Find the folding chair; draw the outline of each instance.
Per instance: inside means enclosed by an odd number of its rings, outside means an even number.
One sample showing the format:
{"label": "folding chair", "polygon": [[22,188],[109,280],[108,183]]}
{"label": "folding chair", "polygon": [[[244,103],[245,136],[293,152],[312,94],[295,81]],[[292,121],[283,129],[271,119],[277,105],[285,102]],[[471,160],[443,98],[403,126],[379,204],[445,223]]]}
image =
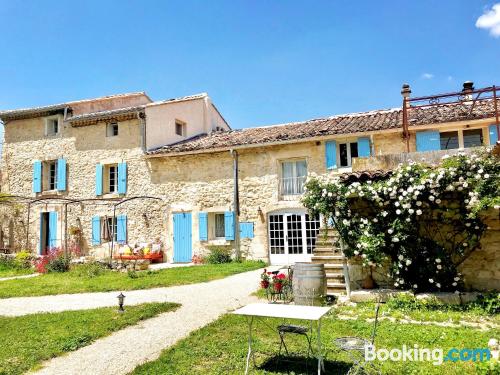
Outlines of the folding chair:
{"label": "folding chair", "polygon": [[368,347],[373,346],[376,334],[380,305],[380,297],[377,300],[375,311],[375,318],[373,326],[371,338],[369,339],[358,337],[342,337],[334,340],[334,344],[341,350],[349,354],[354,363],[347,373],[348,375],[373,373],[381,374],[381,371],[376,368],[372,362],[366,362],[365,357],[365,348]]}

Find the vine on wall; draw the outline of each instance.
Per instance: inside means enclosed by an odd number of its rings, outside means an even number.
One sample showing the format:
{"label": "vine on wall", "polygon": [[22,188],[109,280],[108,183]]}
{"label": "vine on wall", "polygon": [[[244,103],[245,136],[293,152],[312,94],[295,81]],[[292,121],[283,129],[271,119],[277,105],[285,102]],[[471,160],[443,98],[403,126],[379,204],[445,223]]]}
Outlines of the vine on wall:
{"label": "vine on wall", "polygon": [[471,253],[478,246],[481,236],[486,228],[479,216],[481,211],[490,207],[500,208],[500,164],[498,158],[486,150],[473,154],[459,154],[455,156],[445,156],[439,166],[433,166],[412,162],[398,167],[389,178],[377,181],[346,183],[338,177],[328,178],[312,178],[307,181],[303,203],[312,213],[320,213],[331,219],[343,242],[346,257],[360,259],[365,267],[380,267],[389,261],[390,267],[388,275],[394,280],[394,287],[419,291],[459,291],[463,286],[463,279],[456,269]]}

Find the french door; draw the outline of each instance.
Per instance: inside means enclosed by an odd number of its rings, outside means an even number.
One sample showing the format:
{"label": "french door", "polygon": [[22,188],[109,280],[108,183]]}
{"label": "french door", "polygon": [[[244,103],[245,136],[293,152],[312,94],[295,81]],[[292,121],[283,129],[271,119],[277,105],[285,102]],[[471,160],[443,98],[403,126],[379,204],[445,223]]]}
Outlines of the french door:
{"label": "french door", "polygon": [[278,265],[292,264],[296,262],[310,262],[320,225],[320,221],[319,216],[311,216],[306,213],[278,213],[269,215],[268,226],[270,261],[271,264]]}

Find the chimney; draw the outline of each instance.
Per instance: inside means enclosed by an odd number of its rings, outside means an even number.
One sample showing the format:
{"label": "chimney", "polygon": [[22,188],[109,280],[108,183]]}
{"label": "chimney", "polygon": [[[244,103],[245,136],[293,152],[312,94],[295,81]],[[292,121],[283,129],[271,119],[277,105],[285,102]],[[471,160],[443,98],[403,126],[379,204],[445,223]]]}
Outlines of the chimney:
{"label": "chimney", "polygon": [[463,84],[462,94],[464,98],[464,100],[472,100],[472,92],[474,89],[474,83],[471,81],[465,81]]}
{"label": "chimney", "polygon": [[402,85],[401,94],[403,97],[404,98],[409,98],[411,93],[410,85],[406,83]]}

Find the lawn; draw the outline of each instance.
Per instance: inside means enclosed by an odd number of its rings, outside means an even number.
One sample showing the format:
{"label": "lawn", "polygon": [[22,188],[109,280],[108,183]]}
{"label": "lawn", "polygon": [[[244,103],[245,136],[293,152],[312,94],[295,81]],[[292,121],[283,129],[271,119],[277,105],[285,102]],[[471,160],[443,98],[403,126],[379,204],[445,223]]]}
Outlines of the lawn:
{"label": "lawn", "polygon": [[101,292],[117,290],[132,290],[171,286],[203,282],[226,277],[231,275],[264,267],[264,262],[246,261],[244,262],[235,262],[224,264],[210,264],[197,266],[173,268],[156,271],[142,271],[132,274],[104,270],[100,274],[88,276],[77,266],[67,273],[49,273],[34,278],[10,280],[0,282],[0,298],[27,296],[34,296],[89,292]]}
{"label": "lawn", "polygon": [[[134,375],[155,373],[168,374],[230,374],[243,373],[247,348],[247,327],[244,317],[226,315],[211,324],[193,333],[173,347],[164,351],[159,359],[135,368]],[[382,320],[379,325],[375,344],[379,348],[401,348],[403,344],[412,347],[417,344],[421,347],[450,349],[451,348],[484,348],[490,338],[499,336],[499,330],[482,331],[470,328],[450,328],[433,325],[405,324]],[[373,324],[363,319],[355,320],[339,320],[337,314],[352,314],[352,308],[338,308],[323,320],[322,340],[326,355],[326,374],[346,374],[351,364],[349,357],[334,350],[333,339],[342,336],[353,336],[370,337]],[[289,368],[290,364],[282,362],[277,364],[275,355],[279,347],[279,340],[276,331],[271,329],[282,322],[273,318],[258,322],[255,349],[261,353],[256,356],[258,369],[252,373],[263,374],[267,373],[285,374],[292,369],[294,374],[314,373],[315,363],[311,361],[307,370],[304,365]],[[448,361],[438,367],[429,362],[388,362],[377,363],[383,374],[475,374],[475,364],[471,362],[452,363]],[[287,342],[289,349],[305,353],[305,338],[287,336]],[[464,312],[464,320],[481,321],[477,315]],[[361,307],[362,314],[370,310],[373,317],[373,304],[368,304]],[[409,317],[415,318],[422,317],[422,314],[409,312]],[[384,310],[385,316],[392,316],[391,312]]]}
{"label": "lawn", "polygon": [[25,275],[30,274],[34,272],[32,269],[22,268],[14,268],[6,265],[2,263],[0,263],[0,278]]}
{"label": "lawn", "polygon": [[71,311],[59,313],[47,313],[14,317],[0,317],[0,341],[1,345],[0,356],[0,375],[21,374],[31,369],[39,367],[42,362],[49,359],[90,344],[97,339],[108,335],[123,328],[165,312],[174,310],[180,305],[169,303],[151,303],[127,307],[125,313],[118,313],[116,308],[103,308],[91,310]]}

